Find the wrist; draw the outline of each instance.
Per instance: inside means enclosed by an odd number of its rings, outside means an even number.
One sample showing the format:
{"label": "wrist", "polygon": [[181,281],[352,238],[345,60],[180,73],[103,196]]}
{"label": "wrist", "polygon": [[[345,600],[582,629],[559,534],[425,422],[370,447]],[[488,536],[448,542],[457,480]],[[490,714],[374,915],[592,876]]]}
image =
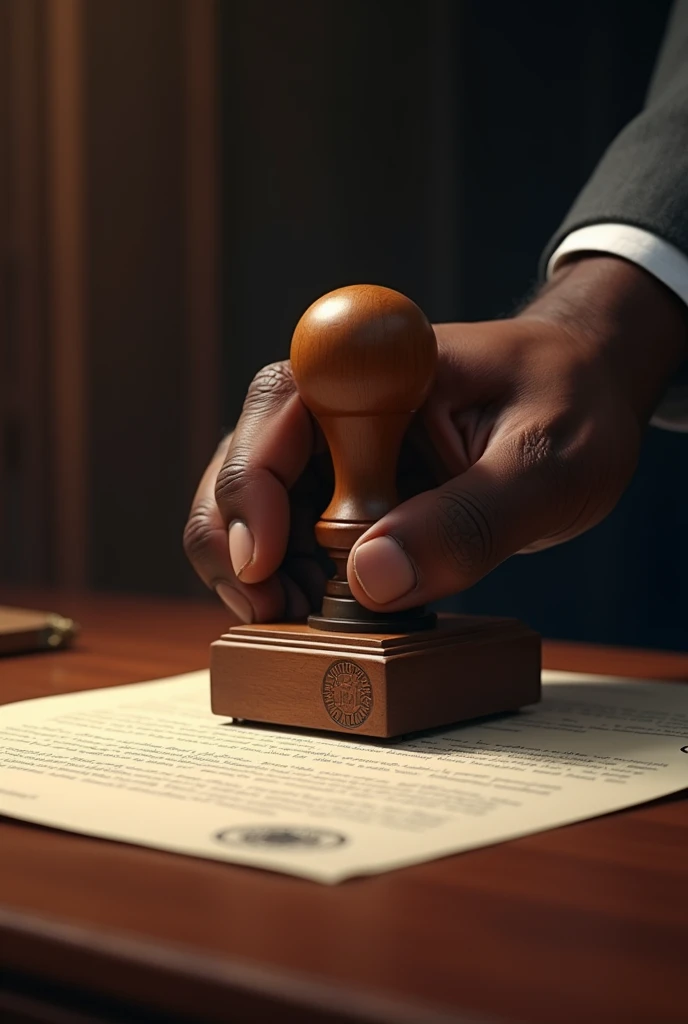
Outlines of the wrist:
{"label": "wrist", "polygon": [[583,359],[599,360],[608,368],[611,378],[622,391],[639,421],[645,424],[664,393],[671,377],[688,353],[688,310],[678,297],[650,274],[635,264],[615,256],[595,255],[576,258],[564,263],[520,317],[547,321],[564,330],[577,347]]}

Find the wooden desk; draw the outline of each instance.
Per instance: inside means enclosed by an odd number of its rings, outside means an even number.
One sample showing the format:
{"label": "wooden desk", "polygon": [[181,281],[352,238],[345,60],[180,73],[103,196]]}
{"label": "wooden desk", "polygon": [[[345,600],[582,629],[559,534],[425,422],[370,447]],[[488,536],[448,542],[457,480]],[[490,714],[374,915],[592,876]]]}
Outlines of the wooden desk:
{"label": "wooden desk", "polygon": [[[0,1005],[5,1020],[59,1022],[169,1020],[230,1021],[489,1022],[675,1022],[688,1020],[688,802],[684,794],[630,811],[384,875],[328,887],[276,874],[176,856],[0,820],[0,955],[10,974]],[[146,600],[21,594],[0,593],[0,600],[46,606],[78,617],[84,628],[76,650],[0,661],[0,697],[3,701],[147,679],[205,666],[208,644],[226,624],[222,610],[209,606]],[[688,657],[550,643],[545,650],[547,666],[671,679],[688,678]]]}

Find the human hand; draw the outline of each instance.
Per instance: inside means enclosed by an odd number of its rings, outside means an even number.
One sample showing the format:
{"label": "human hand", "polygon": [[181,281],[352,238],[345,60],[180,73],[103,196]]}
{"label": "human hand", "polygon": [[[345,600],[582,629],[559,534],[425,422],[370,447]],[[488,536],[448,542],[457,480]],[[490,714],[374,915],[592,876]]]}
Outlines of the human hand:
{"label": "human hand", "polygon": [[[613,507],[633,475],[643,430],[672,372],[685,352],[686,325],[681,305],[656,281],[634,265],[611,257],[595,257],[568,264],[521,315],[497,322],[436,325],[439,355],[434,389],[413,423],[399,469],[402,503],[366,532],[352,549],[347,572],[353,596],[373,611],[393,611],[426,603],[469,587],[512,553],[537,550],[568,540],[597,524]],[[185,533],[185,549],[198,572],[243,622],[302,617],[318,605],[325,580],[323,557],[314,543],[313,526],[332,493],[331,465],[319,433],[296,393],[288,362],[262,370],[252,385],[232,440],[219,451],[200,484]]]}

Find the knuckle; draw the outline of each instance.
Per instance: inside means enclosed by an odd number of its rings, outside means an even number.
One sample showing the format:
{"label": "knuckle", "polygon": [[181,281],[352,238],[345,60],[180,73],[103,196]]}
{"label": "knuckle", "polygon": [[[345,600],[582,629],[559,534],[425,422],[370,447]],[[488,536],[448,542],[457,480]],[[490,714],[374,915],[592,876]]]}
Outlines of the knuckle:
{"label": "knuckle", "polygon": [[575,449],[575,430],[566,416],[559,419],[528,425],[515,433],[511,442],[511,446],[514,468],[518,475],[534,473],[545,479],[549,487],[556,489],[563,485],[571,467],[572,456]]}
{"label": "knuckle", "polygon": [[266,409],[283,403],[296,392],[290,361],[280,361],[268,365],[259,370],[249,387],[244,404],[244,411],[250,413],[256,411],[264,413]]}
{"label": "knuckle", "polygon": [[591,505],[597,504],[597,496],[603,491],[605,471],[599,460],[599,446],[575,417],[563,413],[541,424],[528,427],[517,434],[514,439],[517,472],[523,475],[533,473],[538,483],[540,508],[547,513],[548,527],[546,533],[531,546],[532,551],[574,536],[584,528],[581,524],[591,525]]}
{"label": "knuckle", "polygon": [[494,550],[494,534],[491,514],[484,502],[473,494],[445,492],[438,498],[434,517],[436,540],[447,564],[462,578],[474,574],[491,561]]}
{"label": "knuckle", "polygon": [[213,506],[211,501],[207,500],[198,503],[191,511],[183,533],[183,548],[190,561],[194,564],[204,561],[207,556],[211,542],[211,514]]}
{"label": "knuckle", "polygon": [[541,425],[524,428],[516,438],[516,447],[521,469],[526,470],[540,466],[553,454],[553,443],[551,433],[547,428]]}
{"label": "knuckle", "polygon": [[224,509],[231,505],[240,505],[242,491],[246,484],[251,471],[251,464],[250,451],[247,446],[234,444],[231,449],[227,458],[218,473],[215,486],[215,499],[218,505]]}

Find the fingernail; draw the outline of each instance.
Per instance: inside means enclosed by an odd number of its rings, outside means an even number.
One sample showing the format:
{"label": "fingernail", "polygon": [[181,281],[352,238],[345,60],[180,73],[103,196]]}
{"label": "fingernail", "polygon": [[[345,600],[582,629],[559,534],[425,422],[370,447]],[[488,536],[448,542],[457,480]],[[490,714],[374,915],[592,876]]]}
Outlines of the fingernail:
{"label": "fingernail", "polygon": [[377,604],[383,605],[399,599],[411,591],[417,582],[415,569],[400,544],[391,537],[385,536],[366,541],[356,550],[353,566],[357,580],[370,599]]}
{"label": "fingernail", "polygon": [[235,574],[239,578],[253,558],[254,548],[254,540],[251,532],[244,522],[236,520],[230,524],[228,538],[230,557]]}
{"label": "fingernail", "polygon": [[227,584],[218,584],[216,587],[216,592],[222,601],[231,612],[243,623],[248,624],[252,622],[254,617],[253,610],[247,598],[233,587]]}

